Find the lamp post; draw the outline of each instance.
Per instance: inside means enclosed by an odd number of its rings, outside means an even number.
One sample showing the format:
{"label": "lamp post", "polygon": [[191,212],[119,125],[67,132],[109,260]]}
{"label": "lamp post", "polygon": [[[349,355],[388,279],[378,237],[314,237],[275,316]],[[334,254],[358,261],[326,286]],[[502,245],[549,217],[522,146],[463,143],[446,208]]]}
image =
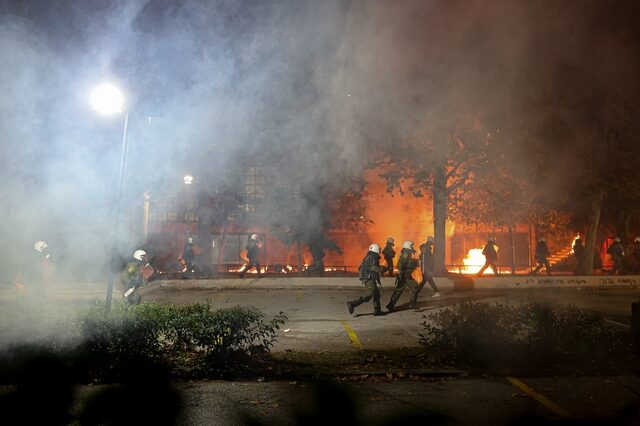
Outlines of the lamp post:
{"label": "lamp post", "polygon": [[[119,232],[120,215],[124,184],[124,179],[127,151],[127,139],[129,116],[129,112],[124,110],[124,97],[121,91],[113,85],[109,84],[101,84],[93,89],[91,93],[91,103],[94,110],[101,114],[110,115],[124,113],[124,122],[121,146],[121,154],[119,167],[118,194],[115,218],[113,244],[113,249],[109,256],[115,256],[117,252]],[[108,313],[111,309],[114,284],[117,272],[113,270],[115,258],[111,257],[109,265],[111,267],[107,281],[107,291],[105,303],[105,308]]]}

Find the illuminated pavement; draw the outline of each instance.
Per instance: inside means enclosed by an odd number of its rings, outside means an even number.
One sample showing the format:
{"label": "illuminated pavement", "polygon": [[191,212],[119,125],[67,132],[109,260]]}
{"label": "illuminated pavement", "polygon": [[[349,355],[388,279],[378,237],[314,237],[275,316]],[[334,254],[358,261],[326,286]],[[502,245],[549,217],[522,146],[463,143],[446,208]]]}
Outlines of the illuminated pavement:
{"label": "illuminated pavement", "polygon": [[[352,316],[347,312],[346,301],[359,297],[363,293],[362,285],[354,278],[311,278],[182,281],[156,281],[140,291],[144,301],[179,304],[209,301],[213,308],[247,305],[255,306],[269,317],[283,311],[289,318],[280,333],[274,352],[343,352],[418,346],[424,315],[466,301],[513,303],[540,301],[568,304],[601,313],[615,326],[626,327],[630,324],[631,303],[640,299],[640,290],[628,277],[592,277],[596,284],[559,282],[559,278],[504,277],[478,279],[473,286],[438,279],[443,297],[430,299],[431,291],[427,286],[419,299],[418,309],[410,310],[406,305],[410,295],[402,294],[397,312],[381,317],[372,317],[372,303],[362,304]],[[358,404],[360,417],[366,425],[378,419],[401,414],[419,416],[445,412],[457,424],[503,424],[527,413],[547,419],[596,418],[615,415],[631,404],[640,405],[640,379],[634,376],[603,377],[473,377],[463,375],[437,378],[420,377],[403,379],[371,376],[367,380],[345,379],[352,396]],[[180,424],[243,424],[241,419],[245,414],[259,419],[266,424],[293,424],[294,411],[310,389],[302,381],[250,382],[199,381],[175,383],[184,398],[184,410]],[[51,302],[81,305],[104,300],[104,283],[60,285],[49,290]],[[0,288],[0,303],[12,303],[16,298],[15,289]],[[382,306],[386,304],[392,292],[393,280],[385,277],[382,292]],[[121,293],[114,292],[116,301]]]}
{"label": "illuminated pavement", "polygon": [[[433,291],[427,286],[422,292],[415,310],[408,309],[409,293],[403,294],[394,313],[381,317],[373,317],[373,302],[360,305],[352,316],[347,311],[346,302],[357,298],[363,294],[363,287],[356,278],[285,278],[154,281],[140,291],[143,300],[164,303],[183,304],[209,301],[213,308],[247,305],[254,306],[270,317],[282,311],[289,318],[279,335],[275,351],[339,351],[365,349],[385,349],[418,346],[424,316],[445,307],[466,301],[513,303],[540,301],[569,304],[603,314],[611,323],[623,326],[630,324],[631,303],[640,299],[640,291],[634,283],[640,280],[636,277],[590,277],[586,279],[570,277],[520,277],[480,278],[471,283],[467,280],[461,283],[445,278],[436,279],[443,297],[435,299],[430,297]],[[64,303],[84,304],[96,300],[104,300],[105,286],[102,282],[50,287],[49,300]],[[383,310],[391,295],[394,282],[392,278],[383,278],[382,301]],[[0,303],[15,300],[17,294],[13,288],[0,288]],[[114,301],[120,300],[120,291],[114,291]]]}

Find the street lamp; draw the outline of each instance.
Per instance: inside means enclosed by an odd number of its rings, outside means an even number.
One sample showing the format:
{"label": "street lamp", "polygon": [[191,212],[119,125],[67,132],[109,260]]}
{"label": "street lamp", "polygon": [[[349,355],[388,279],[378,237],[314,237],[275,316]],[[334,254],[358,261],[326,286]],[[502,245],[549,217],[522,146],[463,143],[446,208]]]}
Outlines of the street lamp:
{"label": "street lamp", "polygon": [[[118,192],[117,205],[115,219],[113,248],[111,256],[115,256],[117,252],[117,246],[122,198],[127,150],[127,136],[128,130],[129,112],[124,110],[125,103],[124,96],[120,90],[115,86],[110,84],[101,84],[92,90],[90,98],[93,109],[98,113],[107,115],[120,114],[124,112],[124,122],[121,146],[121,155],[119,169]],[[107,291],[105,304],[107,313],[111,310],[114,284],[116,272],[111,270],[107,282]],[[109,259],[111,260],[110,266],[113,266],[113,259]]]}

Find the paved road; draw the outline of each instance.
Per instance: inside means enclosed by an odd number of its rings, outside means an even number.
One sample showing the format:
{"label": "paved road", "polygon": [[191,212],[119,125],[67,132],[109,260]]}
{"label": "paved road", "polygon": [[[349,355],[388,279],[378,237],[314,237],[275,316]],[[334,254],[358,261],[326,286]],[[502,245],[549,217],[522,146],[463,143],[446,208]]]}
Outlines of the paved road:
{"label": "paved road", "polygon": [[[621,327],[630,324],[630,303],[639,299],[638,288],[558,288],[480,289],[455,292],[453,287],[442,286],[442,298],[432,299],[428,290],[420,297],[417,311],[406,308],[409,295],[402,295],[398,312],[381,317],[372,316],[372,302],[357,308],[355,315],[348,315],[345,302],[362,295],[362,287],[355,285],[335,286],[316,280],[311,285],[273,286],[266,284],[256,285],[260,280],[240,282],[236,285],[224,286],[185,281],[155,283],[141,291],[144,300],[164,303],[183,304],[209,300],[214,308],[242,305],[253,305],[270,316],[282,311],[289,317],[274,351],[322,351],[345,352],[363,349],[382,349],[418,346],[422,317],[443,308],[465,301],[519,303],[537,301],[571,304],[600,313]],[[400,379],[370,376],[365,379],[351,376],[345,384],[355,401],[361,424],[372,424],[378,419],[402,415],[422,416],[445,412],[456,424],[505,424],[515,417],[529,412],[547,419],[612,417],[629,405],[640,406],[640,381],[636,376],[616,377],[567,377],[531,378],[453,377],[437,379],[418,377]],[[313,403],[318,403],[318,395],[309,395],[310,385],[302,382],[240,382],[207,381],[175,383],[184,398],[180,424],[211,424],[230,425],[243,424],[242,415],[250,415],[266,424],[294,424],[297,409],[313,410]],[[52,289],[48,299],[57,303],[87,304],[95,300],[104,300],[104,290],[101,285]],[[0,291],[0,303],[12,303],[16,296],[14,291]],[[383,305],[390,299],[391,285],[383,288]],[[340,422],[339,410],[336,412],[326,422]]]}

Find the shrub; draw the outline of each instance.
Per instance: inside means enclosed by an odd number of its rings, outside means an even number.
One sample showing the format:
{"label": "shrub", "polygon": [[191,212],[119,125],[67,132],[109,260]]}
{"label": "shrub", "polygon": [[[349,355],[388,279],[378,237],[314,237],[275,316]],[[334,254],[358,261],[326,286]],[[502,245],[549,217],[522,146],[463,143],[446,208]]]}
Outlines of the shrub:
{"label": "shrub", "polygon": [[[88,310],[74,316],[66,315],[64,319],[46,324],[48,316],[36,313],[40,321],[32,321],[18,334],[25,336],[18,340],[4,339],[2,347],[24,345],[50,352],[56,352],[72,358],[79,370],[85,372],[86,380],[116,379],[124,366],[143,359],[166,366],[175,372],[183,374],[209,374],[222,375],[238,373],[255,355],[267,353],[277,340],[276,332],[288,318],[281,312],[269,321],[257,308],[239,306],[213,311],[208,302],[181,306],[146,303],[127,309],[123,304],[115,303],[111,312],[105,312],[103,303],[97,303]],[[8,351],[2,358],[9,360],[12,356]]]}
{"label": "shrub", "polygon": [[572,306],[566,307],[539,303],[519,305],[491,304],[466,302],[423,317],[422,325],[425,332],[420,335],[420,342],[427,350],[451,357],[453,361],[497,371],[512,370],[540,370],[555,364],[581,366],[595,362],[602,363],[611,356],[622,357],[630,355],[630,345],[627,337],[615,329],[606,326],[601,316]]}

